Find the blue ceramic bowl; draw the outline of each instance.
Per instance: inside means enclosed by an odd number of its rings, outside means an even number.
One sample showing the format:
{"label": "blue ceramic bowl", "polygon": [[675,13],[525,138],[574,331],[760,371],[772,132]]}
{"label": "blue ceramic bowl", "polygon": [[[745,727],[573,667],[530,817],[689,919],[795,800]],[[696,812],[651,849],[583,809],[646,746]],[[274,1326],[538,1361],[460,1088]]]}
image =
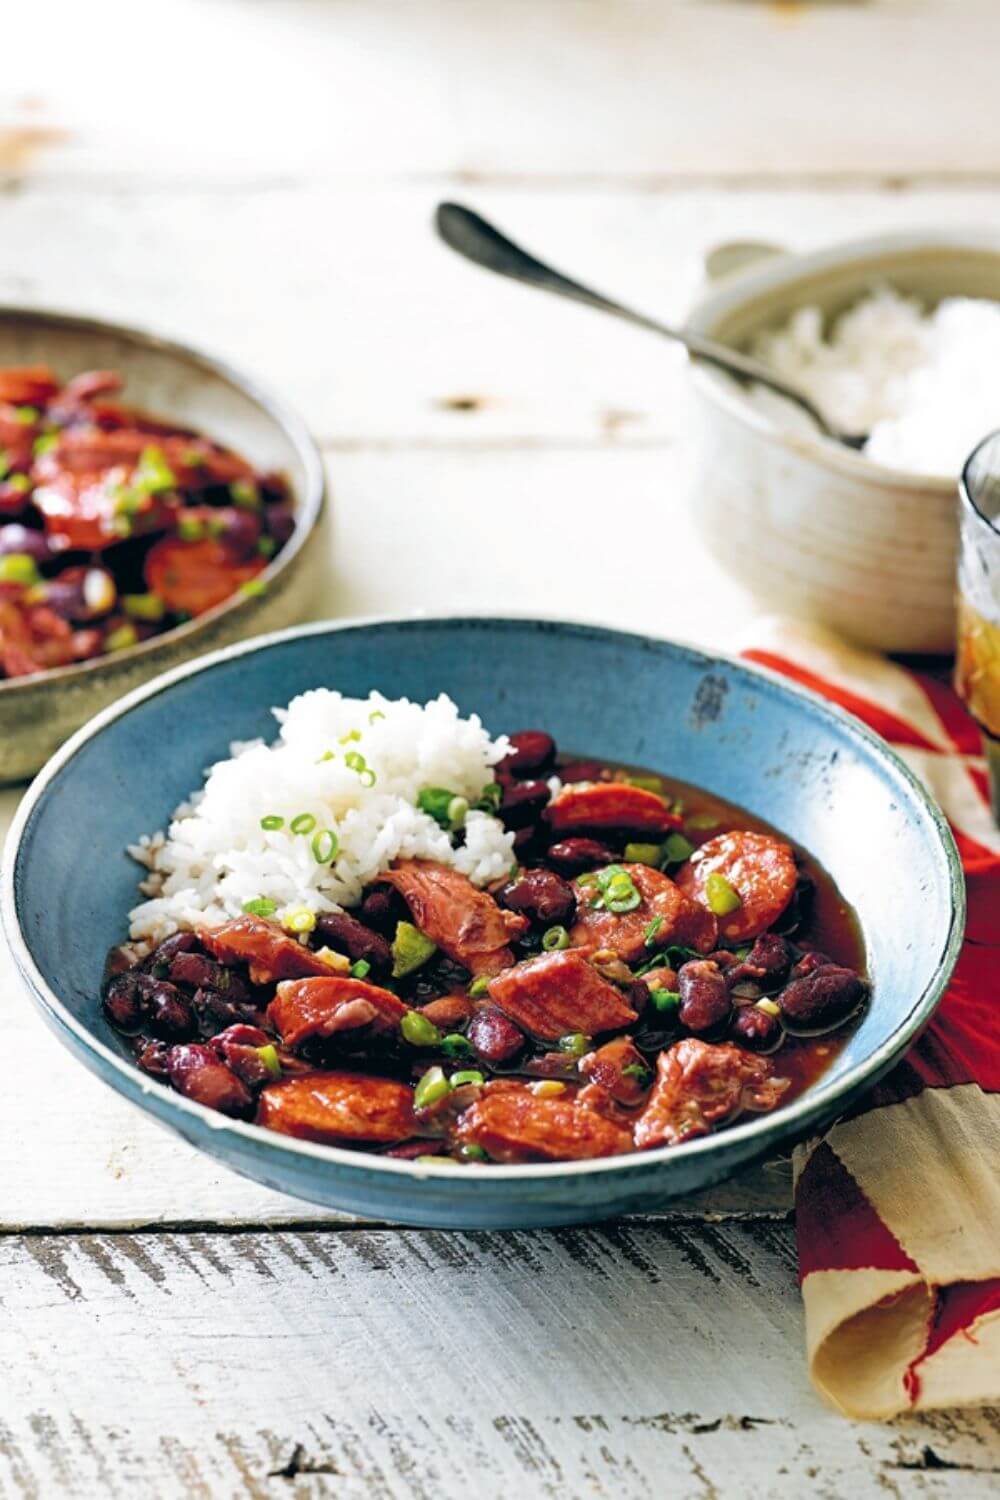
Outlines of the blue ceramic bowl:
{"label": "blue ceramic bowl", "polygon": [[[20,971],[47,1021],[86,1065],[148,1113],[240,1173],[303,1199],[378,1218],[422,1225],[489,1228],[564,1224],[642,1209],[718,1181],[761,1154],[809,1134],[843,1110],[897,1059],[931,1015],[955,962],[965,917],[962,874],[947,824],[903,764],[858,722],[765,673],[661,641],[581,626],[511,619],[461,618],[315,626],[252,641],[166,674],[91,721],[47,764],[22,803],[8,846],[3,877],[3,923]],[[143,832],[157,829],[232,740],[274,735],[269,707],[318,684],[361,696],[371,690],[423,700],[444,690],[495,732],[544,725],[567,750],[653,767],[716,792],[777,825],[821,860],[861,917],[874,986],[871,1007],[831,1069],[791,1106],[682,1147],[592,1162],[472,1170],[401,1162],[290,1139],[207,1111],[139,1073],[103,1019],[98,998],[104,955],[126,932],[126,913],[136,900],[137,869],[123,850]]]}

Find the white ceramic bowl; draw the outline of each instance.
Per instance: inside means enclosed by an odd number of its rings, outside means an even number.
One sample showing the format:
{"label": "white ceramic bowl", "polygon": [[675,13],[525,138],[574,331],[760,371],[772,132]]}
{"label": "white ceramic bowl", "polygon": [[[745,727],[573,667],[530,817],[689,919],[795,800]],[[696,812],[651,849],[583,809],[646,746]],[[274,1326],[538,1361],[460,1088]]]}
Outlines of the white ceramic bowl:
{"label": "white ceramic bowl", "polygon": [[[748,401],[739,385],[707,367],[695,365],[693,382],[698,454],[696,504],[698,524],[713,555],[773,609],[825,624],[857,643],[886,651],[948,653],[955,642],[954,600],[958,537],[957,476],[936,478],[888,469],[812,433],[782,430]],[[691,329],[741,348],[761,329],[783,323],[798,306],[814,303],[833,318],[881,282],[933,304],[955,293],[1000,300],[1000,237],[974,232],[924,231],[859,240],[813,253],[791,254],[761,246],[722,247],[708,259],[709,273],[724,273],[703,294],[687,318]]]}

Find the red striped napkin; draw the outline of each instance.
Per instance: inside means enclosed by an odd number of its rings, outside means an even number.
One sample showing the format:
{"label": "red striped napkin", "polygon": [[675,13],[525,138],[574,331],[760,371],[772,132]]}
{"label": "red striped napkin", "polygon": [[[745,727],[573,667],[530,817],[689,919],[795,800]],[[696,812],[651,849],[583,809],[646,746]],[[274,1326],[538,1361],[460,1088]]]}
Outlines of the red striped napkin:
{"label": "red striped napkin", "polygon": [[858,1418],[887,1418],[906,1410],[1000,1401],[1000,836],[992,820],[978,730],[954,693],[938,680],[851,648],[819,629],[781,621],[758,629],[747,657],[818,692],[853,713],[888,740],[930,789],[950,820],[965,868],[970,902],[966,940],[951,985],[930,1027],[907,1056],[861,1105],[795,1154],[795,1210],[810,1373],[818,1392],[843,1412]]}

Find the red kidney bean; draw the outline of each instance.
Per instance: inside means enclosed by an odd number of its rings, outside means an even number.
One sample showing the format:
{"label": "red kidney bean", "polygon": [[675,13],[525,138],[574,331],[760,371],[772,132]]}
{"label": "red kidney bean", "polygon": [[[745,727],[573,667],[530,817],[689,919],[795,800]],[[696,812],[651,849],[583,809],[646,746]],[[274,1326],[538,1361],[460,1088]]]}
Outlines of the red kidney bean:
{"label": "red kidney bean", "polygon": [[615,852],[600,841],[584,837],[571,837],[552,844],[547,852],[547,860],[558,868],[564,874],[573,876],[612,863],[616,857]]}
{"label": "red kidney bean", "polygon": [[396,1159],[407,1160],[413,1160],[424,1155],[435,1155],[441,1153],[441,1142],[439,1138],[415,1140],[391,1148],[380,1154]]}
{"label": "red kidney bean", "polygon": [[784,1019],[790,1025],[810,1030],[831,1027],[845,1020],[860,1004],[866,992],[866,985],[853,970],[831,964],[815,968],[803,977],[794,980],[775,998]]}
{"label": "red kidney bean", "polygon": [[245,1117],[251,1112],[253,1102],[252,1095],[246,1085],[208,1046],[201,1044],[187,1044],[172,1047],[167,1060],[170,1081],[179,1092],[196,1102],[234,1117]]}
{"label": "red kidney bean", "polygon": [[595,781],[607,778],[606,768],[599,762],[587,760],[578,760],[556,768],[556,773],[564,784]]}
{"label": "red kidney bean", "polygon": [[543,825],[532,824],[514,831],[513,847],[520,861],[529,861],[543,857],[547,841],[548,830]]}
{"label": "red kidney bean", "polygon": [[80,577],[63,577],[46,581],[44,585],[44,604],[57,615],[68,621],[84,621],[90,618],[92,613],[89,609],[84,598],[82,570]]}
{"label": "red kidney bean", "polygon": [[173,984],[149,975],[138,975],[136,980],[149,1030],[156,1036],[164,1040],[176,1042],[185,1041],[194,1036],[196,1029],[195,1016],[190,1004]]}
{"label": "red kidney bean", "polygon": [[515,776],[522,776],[551,766],[556,756],[556,745],[551,736],[542,731],[528,730],[508,735],[512,750],[494,767],[497,772],[506,772]]}
{"label": "red kidney bean", "polygon": [[136,1057],[137,1064],[142,1070],[155,1077],[164,1078],[169,1077],[168,1060],[170,1049],[169,1044],[159,1040],[147,1042]]}
{"label": "red kidney bean", "polygon": [[787,977],[791,961],[791,952],[785,940],[777,934],[765,933],[756,939],[747,958],[727,969],[727,980],[731,987],[746,981],[759,985],[762,990],[772,989]]}
{"label": "red kidney bean", "polygon": [[236,1024],[212,1038],[210,1044],[212,1049],[242,1081],[251,1087],[260,1086],[272,1080],[273,1074],[261,1057],[259,1049],[271,1043],[272,1039],[262,1029],[244,1024]]}
{"label": "red kidney bean", "polygon": [[781,1037],[782,1028],[777,1017],[752,1005],[737,1010],[730,1027],[730,1034],[735,1042],[753,1051],[767,1051],[772,1049]]}
{"label": "red kidney bean", "polygon": [[115,1027],[125,1032],[133,1032],[139,1029],[144,1013],[143,997],[139,988],[137,972],[129,970],[116,976],[107,984],[102,1002],[105,1013]]}
{"label": "red kidney bean", "polygon": [[244,1003],[233,1003],[221,994],[211,989],[199,988],[194,994],[190,1002],[197,1016],[201,1035],[211,1037],[223,1029],[238,1024],[256,1025],[264,1019],[263,1011],[251,1001]]}
{"label": "red kidney bean", "polygon": [[38,564],[44,564],[53,560],[53,553],[43,531],[17,523],[0,526],[0,556],[14,553],[28,555]]}
{"label": "red kidney bean", "polygon": [[168,977],[172,983],[186,985],[194,989],[211,989],[233,1004],[247,1004],[252,1002],[252,993],[246,981],[237,973],[202,953],[185,950],[173,955],[168,965]]}
{"label": "red kidney bean", "polygon": [[313,946],[328,946],[339,952],[346,953],[353,961],[365,960],[371,964],[373,970],[382,973],[388,971],[392,964],[391,948],[385,937],[374,931],[352,916],[342,913],[325,913],[318,916],[313,936]]}
{"label": "red kidney bean", "polygon": [[202,952],[201,948],[195,933],[188,931],[179,931],[162,941],[142,962],[142,969],[147,972],[152,972],[158,977],[167,977],[170,962],[177,954],[187,952]]}
{"label": "red kidney bean", "polygon": [[510,783],[505,787],[498,814],[507,829],[518,829],[534,823],[550,799],[550,789],[545,781],[532,780]]}
{"label": "red kidney bean", "polygon": [[384,885],[371,888],[364,896],[359,909],[359,916],[364,925],[387,937],[392,937],[399,920],[408,918],[409,912],[404,900],[394,888]]}
{"label": "red kidney bean", "polygon": [[499,1010],[487,1007],[477,1012],[470,1022],[467,1034],[468,1039],[478,1055],[491,1064],[499,1064],[510,1061],[524,1048],[526,1038],[517,1026]]}
{"label": "red kidney bean", "polygon": [[816,949],[804,953],[792,968],[790,977],[793,981],[804,977],[821,967],[836,966],[831,958]]}
{"label": "red kidney bean", "polygon": [[466,997],[460,994],[440,996],[421,1007],[422,1014],[433,1024],[443,1031],[453,1030],[467,1021],[473,1010],[472,1002]]}
{"label": "red kidney bean", "polygon": [[226,507],[217,512],[215,521],[219,529],[219,538],[235,557],[242,560],[257,554],[261,531],[261,523],[257,515],[249,511]]}
{"label": "red kidney bean", "polygon": [[693,960],[681,966],[678,972],[678,990],[681,996],[679,1016],[682,1025],[697,1035],[711,1033],[722,1027],[731,1015],[732,1001],[723,974],[716,964],[707,960]]}
{"label": "red kidney bean", "polygon": [[497,897],[498,903],[507,909],[524,914],[539,925],[568,924],[573,920],[576,908],[576,899],[572,887],[553,871],[543,868],[527,869],[502,888]]}
{"label": "red kidney bean", "polygon": [[296,521],[293,506],[288,501],[279,501],[266,505],[264,513],[264,523],[268,533],[279,547],[284,546],[294,533]]}

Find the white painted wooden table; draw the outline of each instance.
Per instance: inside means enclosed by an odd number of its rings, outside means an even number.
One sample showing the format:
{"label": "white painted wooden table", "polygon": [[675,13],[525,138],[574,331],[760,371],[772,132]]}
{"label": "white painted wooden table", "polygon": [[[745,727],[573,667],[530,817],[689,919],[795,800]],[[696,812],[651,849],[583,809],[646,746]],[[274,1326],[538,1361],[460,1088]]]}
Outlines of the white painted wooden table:
{"label": "white painted wooden table", "polygon": [[[107,313],[203,343],[264,376],[304,410],[328,457],[335,515],[329,614],[466,608],[555,611],[732,647],[756,608],[703,557],[690,534],[683,363],[656,341],[476,273],[438,248],[427,227],[438,197],[465,197],[563,265],[662,314],[683,312],[707,246],[737,236],[807,244],[915,223],[1000,223],[1000,117],[992,108],[1000,19],[994,0],[896,0],[812,5],[686,0],[93,0],[54,0],[5,15],[0,107],[0,299]],[[876,1428],[847,1423],[821,1408],[805,1381],[787,1169],[778,1163],[661,1217],[575,1232],[457,1236],[360,1225],[276,1196],[222,1172],[149,1124],[82,1072],[42,1029],[0,956],[6,1067],[0,1101],[0,1496],[290,1496],[987,1496],[1000,1484],[1000,1413],[946,1413]],[[600,522],[625,514],[643,539],[627,591],[609,580]]]}

